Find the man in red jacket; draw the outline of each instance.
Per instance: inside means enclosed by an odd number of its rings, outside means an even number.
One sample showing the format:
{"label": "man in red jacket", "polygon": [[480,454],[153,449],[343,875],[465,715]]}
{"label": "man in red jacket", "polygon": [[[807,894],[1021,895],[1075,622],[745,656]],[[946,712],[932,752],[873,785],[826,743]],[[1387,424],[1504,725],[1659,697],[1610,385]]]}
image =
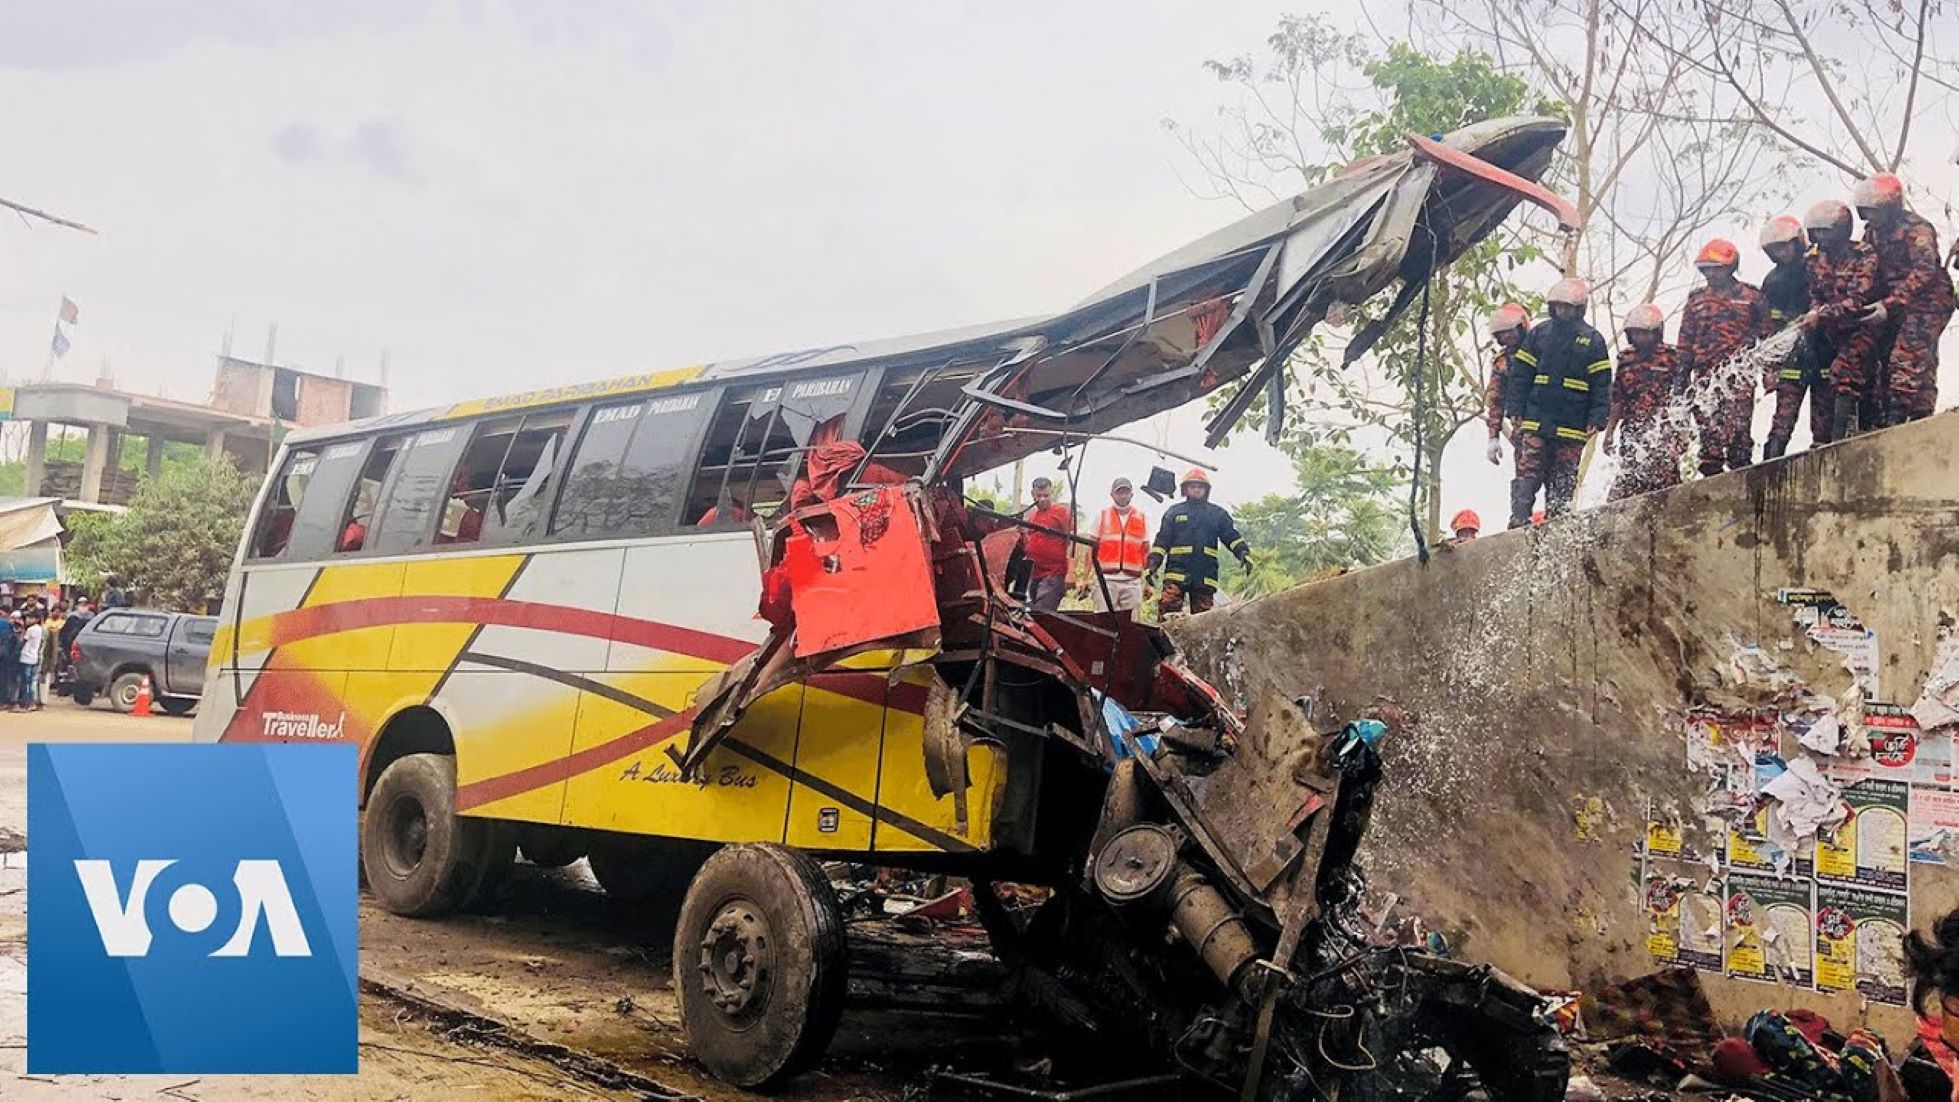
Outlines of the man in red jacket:
{"label": "man in red jacket", "polygon": [[1025,519],[1041,529],[1025,531],[1024,551],[1031,569],[1029,604],[1037,610],[1056,611],[1066,591],[1069,568],[1070,537],[1074,531],[1073,514],[1069,508],[1054,501],[1052,484],[1048,478],[1035,478],[1031,485],[1034,502],[1024,515]]}

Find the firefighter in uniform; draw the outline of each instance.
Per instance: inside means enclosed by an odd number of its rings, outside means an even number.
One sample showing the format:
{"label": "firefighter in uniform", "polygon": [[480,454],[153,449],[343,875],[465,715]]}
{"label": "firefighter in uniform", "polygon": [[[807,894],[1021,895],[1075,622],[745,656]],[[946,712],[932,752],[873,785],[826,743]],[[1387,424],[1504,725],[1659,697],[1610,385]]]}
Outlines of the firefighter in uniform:
{"label": "firefighter in uniform", "polygon": [[[1774,412],[1762,455],[1765,461],[1785,455],[1805,398],[1810,402],[1810,425],[1814,444],[1828,443],[1833,405],[1821,366],[1828,361],[1819,356],[1813,335],[1805,330],[1786,361],[1763,366],[1763,386],[1775,396]],[[1812,279],[1807,259],[1808,243],[1802,222],[1789,214],[1773,218],[1762,231],[1759,243],[1774,265],[1760,285],[1766,309],[1765,333],[1776,333],[1801,320],[1812,308]]]}
{"label": "firefighter in uniform", "polygon": [[1611,412],[1600,443],[1607,454],[1618,454],[1621,466],[1610,491],[1610,501],[1679,485],[1679,461],[1685,442],[1666,414],[1683,385],[1675,349],[1664,342],[1664,317],[1658,306],[1648,303],[1629,310],[1622,327],[1630,347],[1622,350],[1613,377]]}
{"label": "firefighter in uniform", "polygon": [[1500,465],[1502,453],[1500,438],[1509,437],[1515,448],[1516,428],[1514,423],[1505,432],[1504,419],[1505,385],[1514,352],[1522,343],[1529,330],[1529,313],[1523,306],[1513,302],[1504,304],[1491,313],[1487,321],[1488,332],[1497,345],[1491,365],[1486,388],[1485,420],[1488,433],[1487,458],[1492,465]]}
{"label": "firefighter in uniform", "polygon": [[1589,435],[1605,426],[1609,410],[1613,367],[1606,339],[1583,318],[1589,287],[1582,279],[1566,278],[1553,285],[1546,297],[1551,317],[1531,330],[1513,356],[1513,368],[1506,382],[1505,413],[1519,422],[1515,477],[1512,483],[1510,529],[1529,524],[1539,488],[1544,490],[1547,517],[1556,517],[1568,508],[1576,487],[1578,470]]}
{"label": "firefighter in uniform", "polygon": [[1860,323],[1860,315],[1877,297],[1877,256],[1866,242],[1852,240],[1853,219],[1850,207],[1838,200],[1824,200],[1808,208],[1803,221],[1812,246],[1807,258],[1810,271],[1812,308],[1802,321],[1826,361],[1826,375],[1832,400],[1830,423],[1824,441],[1844,440],[1864,427],[1859,424],[1859,406],[1872,394],[1880,353],[1880,328]]}
{"label": "firefighter in uniform", "polygon": [[1207,500],[1212,485],[1202,468],[1194,468],[1185,475],[1181,485],[1184,500],[1166,510],[1147,560],[1147,570],[1153,574],[1162,567],[1162,585],[1158,608],[1161,615],[1183,611],[1187,598],[1190,610],[1198,614],[1213,607],[1220,567],[1219,546],[1228,548],[1247,572],[1252,568],[1251,550],[1227,510]]}
{"label": "firefighter in uniform", "polygon": [[1700,439],[1699,470],[1705,476],[1748,467],[1753,459],[1751,416],[1755,394],[1753,378],[1745,372],[1726,367],[1732,359],[1761,337],[1767,324],[1766,309],[1760,290],[1735,278],[1740,256],[1734,243],[1718,238],[1708,241],[1696,256],[1695,265],[1707,282],[1690,293],[1683,311],[1678,344],[1683,373],[1690,384],[1703,384],[1713,388],[1713,400],[1698,416]]}
{"label": "firefighter in uniform", "polygon": [[1852,199],[1865,225],[1864,238],[1876,253],[1882,298],[1870,309],[1868,324],[1885,328],[1893,339],[1880,397],[1880,415],[1885,426],[1930,416],[1936,403],[1939,338],[1955,311],[1954,283],[1945,270],[1935,230],[1929,222],[1905,208],[1902,181],[1886,172],[1859,182]]}

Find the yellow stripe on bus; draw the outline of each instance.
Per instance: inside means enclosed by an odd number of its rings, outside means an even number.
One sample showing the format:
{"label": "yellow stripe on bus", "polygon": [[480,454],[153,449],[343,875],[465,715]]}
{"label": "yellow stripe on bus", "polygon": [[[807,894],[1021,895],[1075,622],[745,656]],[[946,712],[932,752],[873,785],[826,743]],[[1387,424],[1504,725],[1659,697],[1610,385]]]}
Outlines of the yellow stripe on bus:
{"label": "yellow stripe on bus", "polygon": [[692,382],[703,373],[707,365],[700,364],[681,368],[621,376],[595,382],[560,386],[483,399],[469,400],[450,406],[435,417],[436,421],[457,419],[495,413],[521,410],[561,403],[627,395],[635,392],[659,390]]}

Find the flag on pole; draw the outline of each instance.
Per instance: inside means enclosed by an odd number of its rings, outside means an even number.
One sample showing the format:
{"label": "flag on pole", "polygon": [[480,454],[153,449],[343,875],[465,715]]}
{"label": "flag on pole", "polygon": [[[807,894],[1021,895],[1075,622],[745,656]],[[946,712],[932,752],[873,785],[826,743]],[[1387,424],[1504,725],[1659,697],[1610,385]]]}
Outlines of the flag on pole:
{"label": "flag on pole", "polygon": [[61,300],[58,315],[59,320],[68,324],[73,325],[78,323],[78,305],[64,295]]}
{"label": "flag on pole", "polygon": [[57,325],[51,343],[51,353],[57,357],[64,356],[70,347],[70,343],[64,332]]}

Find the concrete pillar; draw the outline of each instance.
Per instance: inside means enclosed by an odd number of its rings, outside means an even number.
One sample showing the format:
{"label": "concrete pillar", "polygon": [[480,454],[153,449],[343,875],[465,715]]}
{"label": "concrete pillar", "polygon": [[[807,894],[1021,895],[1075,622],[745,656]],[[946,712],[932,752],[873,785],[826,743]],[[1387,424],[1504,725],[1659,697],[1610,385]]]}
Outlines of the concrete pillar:
{"label": "concrete pillar", "polygon": [[109,426],[102,424],[90,424],[87,428],[87,442],[80,488],[80,499],[87,503],[101,503],[104,477],[107,467],[111,441],[115,431]]}
{"label": "concrete pillar", "polygon": [[205,459],[215,462],[225,454],[226,433],[222,430],[211,430],[206,433],[205,446]]}
{"label": "concrete pillar", "polygon": [[108,444],[105,464],[104,487],[113,487],[121,462],[121,455],[124,432],[115,428],[107,428]]}
{"label": "concrete pillar", "polygon": [[149,479],[154,480],[161,475],[166,441],[159,434],[152,432],[147,436],[146,453],[146,474]]}
{"label": "concrete pillar", "polygon": [[48,422],[37,420],[30,423],[28,448],[26,458],[24,494],[30,497],[40,496],[45,478],[45,464],[48,435]]}

